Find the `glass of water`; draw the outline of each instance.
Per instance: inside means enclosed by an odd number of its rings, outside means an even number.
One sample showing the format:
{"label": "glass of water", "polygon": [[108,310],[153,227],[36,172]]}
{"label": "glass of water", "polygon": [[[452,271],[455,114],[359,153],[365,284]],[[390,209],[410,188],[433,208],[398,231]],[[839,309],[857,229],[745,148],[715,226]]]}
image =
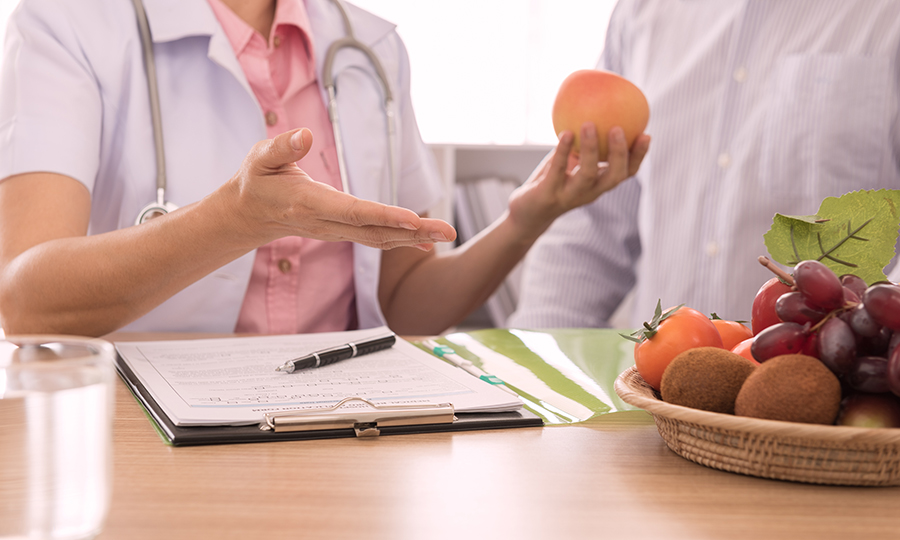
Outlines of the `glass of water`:
{"label": "glass of water", "polygon": [[0,539],[90,539],[100,532],[109,507],[112,465],[111,433],[112,429],[114,377],[112,344],[103,340],[68,336],[9,336],[0,343]]}

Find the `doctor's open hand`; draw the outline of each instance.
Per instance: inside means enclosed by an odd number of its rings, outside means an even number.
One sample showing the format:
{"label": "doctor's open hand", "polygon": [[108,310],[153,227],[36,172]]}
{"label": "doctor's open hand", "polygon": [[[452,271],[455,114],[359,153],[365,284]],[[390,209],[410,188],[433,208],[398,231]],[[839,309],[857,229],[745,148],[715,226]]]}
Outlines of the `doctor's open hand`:
{"label": "doctor's open hand", "polygon": [[581,129],[582,150],[573,167],[569,165],[574,137],[571,132],[561,132],[557,147],[535,170],[529,179],[509,197],[509,217],[529,237],[542,234],[555,219],[567,211],[592,202],[600,196],[636,173],[649,148],[650,137],[644,133],[636,139],[630,150],[627,146],[623,131],[618,127],[612,128],[608,134],[609,146],[608,162],[598,162],[597,131],[593,123],[585,123]]}
{"label": "doctor's open hand", "polygon": [[452,241],[457,236],[453,227],[441,220],[422,218],[408,209],[360,199],[309,177],[296,163],[308,153],[313,143],[313,134],[305,127],[256,144],[245,159],[241,168],[225,187],[226,215],[233,218],[252,244],[261,245],[285,236],[298,236],[328,241],[350,241],[382,249],[411,246],[428,251],[435,242]]}

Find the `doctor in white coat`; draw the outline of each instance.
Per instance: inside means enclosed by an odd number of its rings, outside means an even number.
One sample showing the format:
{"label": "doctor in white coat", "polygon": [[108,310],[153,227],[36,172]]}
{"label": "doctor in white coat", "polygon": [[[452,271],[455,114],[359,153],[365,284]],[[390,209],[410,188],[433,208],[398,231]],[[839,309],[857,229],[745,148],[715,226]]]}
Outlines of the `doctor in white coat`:
{"label": "doctor in white coat", "polygon": [[[402,333],[437,333],[460,320],[488,296],[556,217],[599,196],[636,172],[650,141],[643,136],[629,152],[617,128],[611,132],[613,151],[608,164],[597,164],[596,153],[583,151],[578,169],[565,171],[573,135],[562,134],[558,149],[510,199],[510,211],[475,241],[437,257],[430,248],[434,242],[454,240],[455,232],[447,223],[423,217],[441,196],[436,170],[418,131],[409,98],[409,67],[405,49],[391,24],[347,4],[354,35],[373,49],[381,60],[398,103],[399,206],[392,206],[382,97],[370,63],[358,52],[339,53],[334,66],[350,189],[349,195],[313,180],[295,165],[314,145],[314,134],[300,127],[267,141],[264,115],[228,42],[206,0],[145,0],[158,73],[168,177],[166,197],[181,209],[134,227],[139,210],[156,197],[154,143],[141,43],[130,0],[23,0],[10,21],[5,47],[0,104],[0,322],[7,333],[44,332],[101,335],[118,329],[233,332],[257,248],[285,235],[357,243],[353,250],[357,320],[360,328],[385,324]],[[346,32],[340,15],[331,0],[306,0],[320,85],[324,51]],[[274,0],[244,1],[243,14],[258,22],[274,9]],[[582,134],[588,141],[597,136],[588,124]]]}

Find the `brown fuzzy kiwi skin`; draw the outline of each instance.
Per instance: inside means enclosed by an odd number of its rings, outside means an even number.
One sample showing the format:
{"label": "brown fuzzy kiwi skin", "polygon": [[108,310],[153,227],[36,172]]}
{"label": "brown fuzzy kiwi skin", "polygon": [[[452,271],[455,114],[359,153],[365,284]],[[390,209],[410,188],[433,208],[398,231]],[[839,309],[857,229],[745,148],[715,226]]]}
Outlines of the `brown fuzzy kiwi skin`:
{"label": "brown fuzzy kiwi skin", "polygon": [[733,414],[736,397],[746,378],[753,372],[757,365],[740,355],[721,348],[713,347],[699,347],[684,351],[675,357],[665,370],[661,379],[660,392],[662,398],[665,402],[707,411],[729,414]]}
{"label": "brown fuzzy kiwi skin", "polygon": [[810,356],[799,354],[789,354],[767,360],[748,377],[738,394],[735,404],[735,415],[783,421],[820,424],[833,424],[838,413],[841,399],[841,386],[837,377],[819,360]]}

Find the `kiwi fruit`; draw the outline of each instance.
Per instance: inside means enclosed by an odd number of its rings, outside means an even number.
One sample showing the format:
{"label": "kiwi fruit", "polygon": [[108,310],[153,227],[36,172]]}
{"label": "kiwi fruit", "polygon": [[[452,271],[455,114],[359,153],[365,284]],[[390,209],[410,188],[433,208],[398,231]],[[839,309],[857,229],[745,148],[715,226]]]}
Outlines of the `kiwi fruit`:
{"label": "kiwi fruit", "polygon": [[760,365],[746,380],[736,398],[735,407],[735,415],[783,421],[822,424],[833,424],[837,416],[841,400],[841,386],[837,377],[817,358],[800,354],[789,354],[771,358]]}
{"label": "kiwi fruit", "polygon": [[660,393],[663,400],[669,403],[714,412],[734,414],[735,400],[746,378],[753,372],[757,365],[740,355],[718,347],[699,347],[684,351],[675,357],[663,373],[660,388]]}

